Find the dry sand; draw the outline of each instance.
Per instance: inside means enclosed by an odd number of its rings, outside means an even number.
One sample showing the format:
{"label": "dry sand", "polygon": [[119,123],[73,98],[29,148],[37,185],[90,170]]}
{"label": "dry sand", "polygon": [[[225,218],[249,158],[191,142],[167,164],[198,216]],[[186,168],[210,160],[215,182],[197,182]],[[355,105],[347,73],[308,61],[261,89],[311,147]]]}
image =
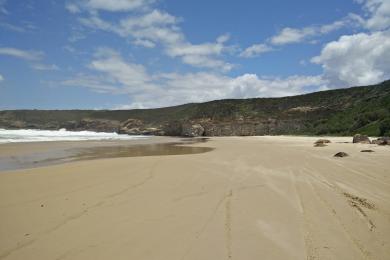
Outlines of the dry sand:
{"label": "dry sand", "polygon": [[[390,259],[390,147],[336,142],[352,141],[352,138],[330,138],[333,142],[325,147],[313,147],[313,142],[318,138],[302,137],[231,137],[227,138],[212,138],[209,142],[193,145],[217,148],[211,152],[188,155],[156,156],[92,160],[0,173],[0,259],[35,259],[39,260],[70,259],[88,260],[93,259],[175,260],[186,259],[202,260],[237,259],[241,260],[260,259],[354,259]],[[334,153],[341,151],[346,152],[351,156],[342,158],[333,158]],[[375,153],[360,153],[364,149],[373,149]]]}

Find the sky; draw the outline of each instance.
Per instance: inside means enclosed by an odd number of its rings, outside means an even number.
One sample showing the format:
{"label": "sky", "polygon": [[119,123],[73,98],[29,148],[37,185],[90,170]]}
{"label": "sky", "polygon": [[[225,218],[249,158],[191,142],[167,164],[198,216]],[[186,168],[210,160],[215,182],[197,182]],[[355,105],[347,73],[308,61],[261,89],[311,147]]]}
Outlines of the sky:
{"label": "sky", "polygon": [[324,90],[374,84],[390,79],[390,0],[331,0],[323,1],[301,0],[275,0],[271,1],[245,0],[236,1],[214,0],[181,1],[177,0],[0,0],[0,109],[116,109],[153,108],[220,99],[289,96]]}

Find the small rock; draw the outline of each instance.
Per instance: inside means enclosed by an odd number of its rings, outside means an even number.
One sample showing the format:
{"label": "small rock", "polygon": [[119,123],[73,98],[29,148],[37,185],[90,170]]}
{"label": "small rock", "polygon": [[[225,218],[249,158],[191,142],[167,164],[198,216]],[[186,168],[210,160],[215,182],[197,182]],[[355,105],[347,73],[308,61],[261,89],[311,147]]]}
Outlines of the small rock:
{"label": "small rock", "polygon": [[369,152],[370,153],[375,151],[372,150],[361,150],[361,152]]}
{"label": "small rock", "polygon": [[316,143],[315,142],[314,147],[323,147],[328,146],[326,144],[322,143]]}
{"label": "small rock", "polygon": [[44,204],[39,205],[42,207],[44,207]]}
{"label": "small rock", "polygon": [[339,152],[335,154],[334,157],[345,157],[349,156],[347,153],[343,152]]}
{"label": "small rock", "polygon": [[356,134],[353,138],[353,143],[360,143],[371,144],[371,142],[368,136],[366,135]]}
{"label": "small rock", "polygon": [[331,143],[331,141],[326,139],[320,139],[316,141],[315,144],[322,144]]}

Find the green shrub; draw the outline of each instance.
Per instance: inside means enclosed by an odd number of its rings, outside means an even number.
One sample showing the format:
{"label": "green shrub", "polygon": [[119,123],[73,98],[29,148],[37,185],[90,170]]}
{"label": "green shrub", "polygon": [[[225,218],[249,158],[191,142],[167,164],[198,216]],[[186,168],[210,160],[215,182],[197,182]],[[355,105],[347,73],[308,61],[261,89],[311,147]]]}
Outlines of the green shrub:
{"label": "green shrub", "polygon": [[380,131],[380,136],[390,136],[390,118],[388,118],[382,121],[381,122],[379,127]]}

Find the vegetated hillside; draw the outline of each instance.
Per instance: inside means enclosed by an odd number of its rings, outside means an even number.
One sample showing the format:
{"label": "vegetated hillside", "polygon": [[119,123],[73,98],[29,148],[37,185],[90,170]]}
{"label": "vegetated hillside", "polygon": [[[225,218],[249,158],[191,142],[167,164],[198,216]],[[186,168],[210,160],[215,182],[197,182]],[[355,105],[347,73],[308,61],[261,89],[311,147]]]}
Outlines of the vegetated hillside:
{"label": "vegetated hillside", "polygon": [[[203,103],[194,103],[171,107],[154,109],[116,110],[49,110],[20,110],[0,111],[0,127],[7,128],[33,128],[56,129],[69,126],[70,121],[72,126],[85,119],[92,120],[108,120],[118,122],[119,128],[123,122],[129,119],[135,119],[140,121],[137,126],[143,125],[158,128],[169,125],[176,127],[182,123],[199,124],[205,128],[205,135],[244,135],[267,134],[298,134],[321,135],[348,135],[359,133],[375,136],[390,134],[390,80],[377,85],[325,91],[290,97],[276,98],[232,99],[214,101]],[[83,128],[87,129],[91,128],[90,123],[85,125],[78,124],[78,129]]]}

